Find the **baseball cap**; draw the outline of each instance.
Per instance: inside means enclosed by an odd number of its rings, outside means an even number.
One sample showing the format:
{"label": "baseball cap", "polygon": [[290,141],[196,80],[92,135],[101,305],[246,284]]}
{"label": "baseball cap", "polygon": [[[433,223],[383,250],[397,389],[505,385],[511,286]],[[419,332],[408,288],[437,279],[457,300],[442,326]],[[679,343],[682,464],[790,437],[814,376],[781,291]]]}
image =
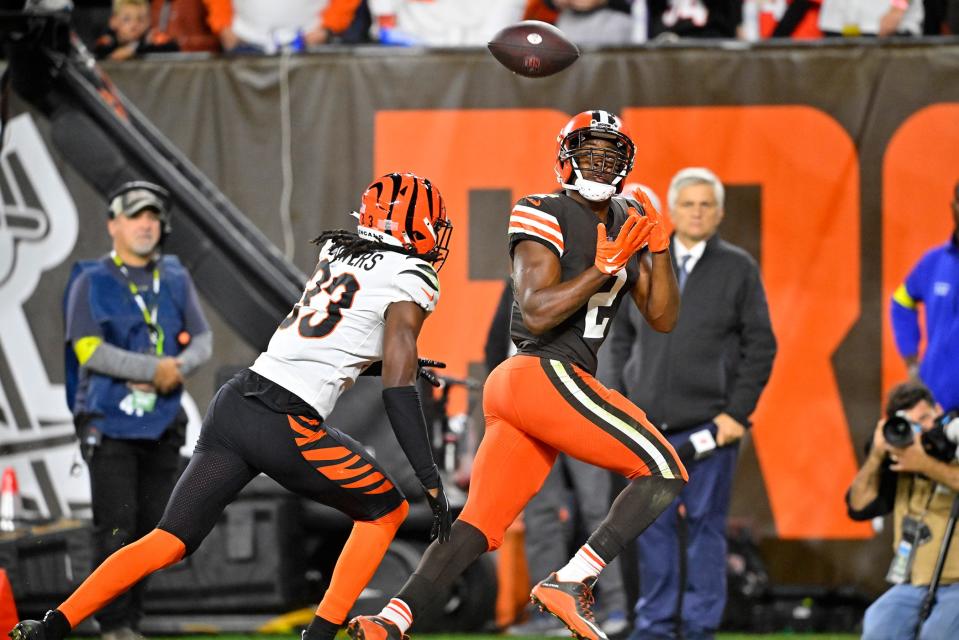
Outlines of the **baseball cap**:
{"label": "baseball cap", "polygon": [[144,182],[127,183],[111,198],[109,209],[112,218],[120,215],[133,216],[147,208],[153,208],[158,212],[161,218],[167,218],[167,208],[166,191],[159,186]]}

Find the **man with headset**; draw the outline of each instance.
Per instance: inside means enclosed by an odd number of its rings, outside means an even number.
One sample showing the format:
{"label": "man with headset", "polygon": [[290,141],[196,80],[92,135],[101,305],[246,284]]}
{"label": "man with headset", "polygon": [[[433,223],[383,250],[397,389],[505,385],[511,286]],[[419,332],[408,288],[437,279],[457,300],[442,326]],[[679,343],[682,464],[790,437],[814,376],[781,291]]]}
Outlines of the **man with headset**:
{"label": "man with headset", "polygon": [[[157,184],[139,181],[123,184],[110,198],[107,228],[112,241],[112,251],[99,259],[76,263],[65,293],[66,350],[68,399],[90,474],[94,530],[95,564],[156,526],[179,474],[179,449],[184,441],[186,417],[181,407],[183,378],[209,359],[212,349],[212,333],[202,311],[190,275],[177,258],[160,254],[161,243],[170,231],[169,193]],[[144,587],[142,582],[102,610],[97,617],[104,640],[138,640]]]}

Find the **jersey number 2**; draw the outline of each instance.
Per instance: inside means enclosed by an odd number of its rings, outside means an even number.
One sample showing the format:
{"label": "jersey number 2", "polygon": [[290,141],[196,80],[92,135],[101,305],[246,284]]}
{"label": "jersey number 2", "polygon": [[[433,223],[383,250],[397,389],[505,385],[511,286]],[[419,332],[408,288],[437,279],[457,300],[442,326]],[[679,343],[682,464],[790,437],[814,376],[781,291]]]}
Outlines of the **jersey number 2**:
{"label": "jersey number 2", "polygon": [[[305,291],[300,301],[280,324],[280,329],[289,328],[299,317],[298,328],[300,335],[306,338],[321,338],[330,334],[342,319],[342,310],[351,307],[356,293],[360,290],[360,285],[352,274],[344,273],[332,278],[329,261],[325,259],[318,264],[317,271],[316,284]],[[317,322],[318,311],[310,306],[311,300],[322,292],[328,299],[324,317]],[[342,291],[338,299],[333,298],[334,292],[342,286]]]}
{"label": "jersey number 2", "polygon": [[592,339],[604,339],[611,317],[611,309],[618,293],[627,281],[627,269],[622,269],[615,274],[615,279],[609,291],[599,291],[589,298],[587,305],[587,310],[585,321],[584,337]]}

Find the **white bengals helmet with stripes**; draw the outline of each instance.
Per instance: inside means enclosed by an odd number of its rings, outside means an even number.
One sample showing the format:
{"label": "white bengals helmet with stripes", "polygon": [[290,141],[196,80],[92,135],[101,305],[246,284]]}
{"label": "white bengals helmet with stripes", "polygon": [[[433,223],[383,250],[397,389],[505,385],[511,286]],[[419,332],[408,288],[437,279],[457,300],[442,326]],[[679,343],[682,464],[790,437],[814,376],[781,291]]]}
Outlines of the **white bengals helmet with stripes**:
{"label": "white bengals helmet with stripes", "polygon": [[[566,124],[557,136],[557,157],[555,168],[558,182],[566,189],[578,191],[585,199],[598,202],[604,201],[621,192],[626,177],[633,168],[636,152],[636,148],[622,120],[617,116],[605,110],[591,110],[577,114]],[[607,148],[586,144],[590,139],[601,139],[611,141],[614,146]],[[586,178],[583,172],[588,172],[595,180]]]}

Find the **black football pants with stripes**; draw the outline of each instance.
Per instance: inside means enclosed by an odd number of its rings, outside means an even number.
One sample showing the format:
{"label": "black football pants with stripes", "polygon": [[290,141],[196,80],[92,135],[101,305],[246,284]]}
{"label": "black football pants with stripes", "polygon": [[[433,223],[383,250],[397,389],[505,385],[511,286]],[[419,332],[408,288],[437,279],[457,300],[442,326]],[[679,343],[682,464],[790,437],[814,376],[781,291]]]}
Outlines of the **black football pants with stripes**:
{"label": "black football pants with stripes", "polygon": [[158,527],[184,541],[187,554],[192,553],[213,528],[223,510],[247,483],[259,473],[264,473],[294,493],[334,508],[359,521],[374,521],[392,512],[404,502],[404,496],[386,472],[358,442],[345,434],[322,424],[322,420],[311,407],[291,393],[249,370],[244,370],[223,386],[211,402],[191,461],[176,486]]}

